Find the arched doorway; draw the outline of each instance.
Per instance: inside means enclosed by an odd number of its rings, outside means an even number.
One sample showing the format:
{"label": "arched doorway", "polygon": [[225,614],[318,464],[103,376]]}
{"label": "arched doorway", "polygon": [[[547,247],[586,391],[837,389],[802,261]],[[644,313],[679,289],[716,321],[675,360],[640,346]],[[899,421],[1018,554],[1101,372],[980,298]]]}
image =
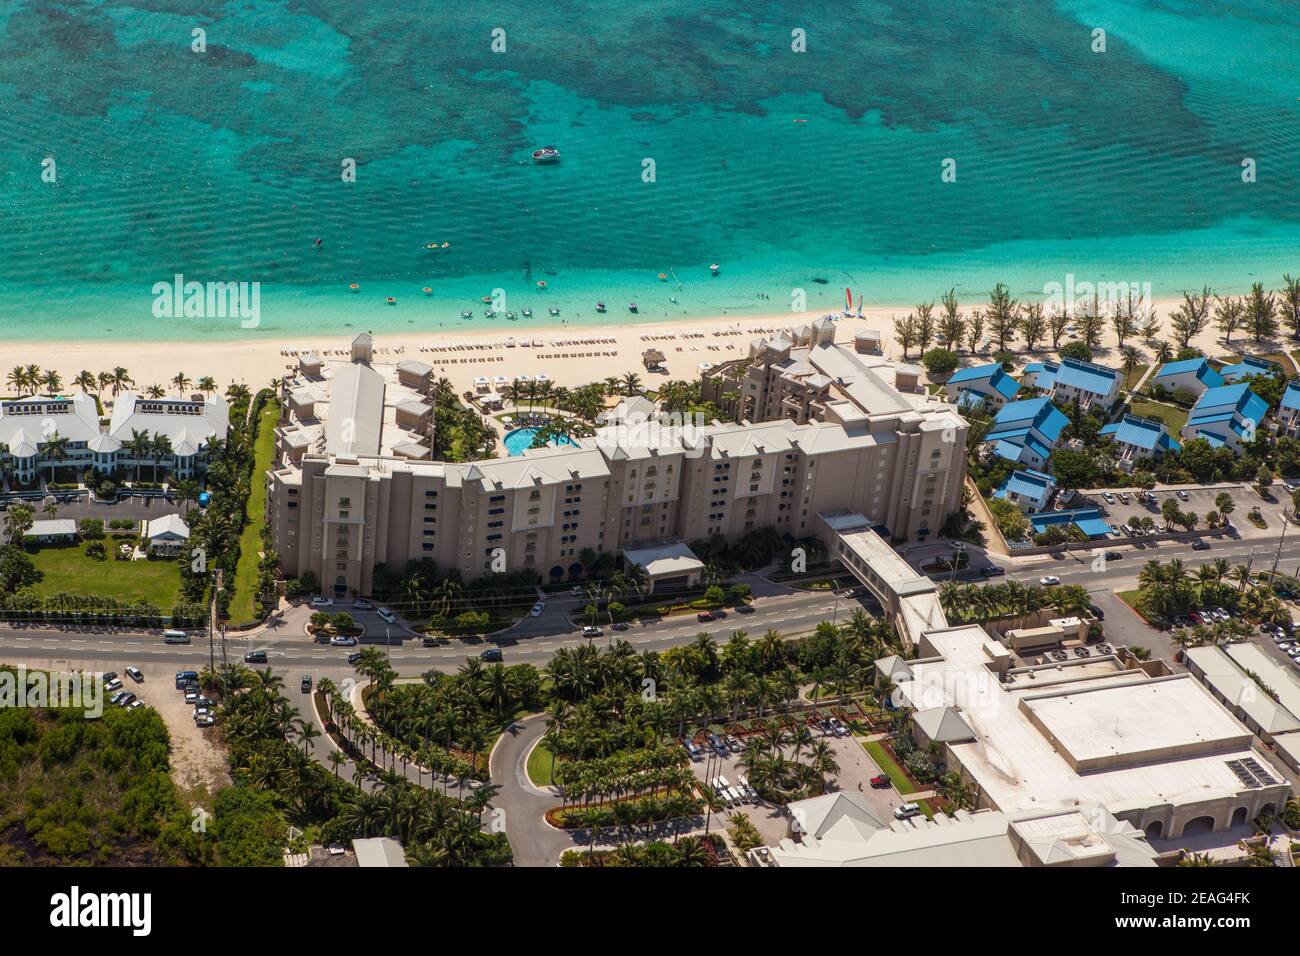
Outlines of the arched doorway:
{"label": "arched doorway", "polygon": [[557,582],[564,577],[564,571],[562,567],[557,565],[550,569],[549,574],[552,579]]}
{"label": "arched doorway", "polygon": [[1193,819],[1184,825],[1182,836],[1191,836],[1213,832],[1215,828],[1215,821],[1213,817],[1209,816],[1202,816]]}
{"label": "arched doorway", "polygon": [[574,562],[569,567],[568,572],[571,579],[576,579],[582,576],[584,569],[582,563]]}
{"label": "arched doorway", "polygon": [[338,575],[334,587],[336,594],[341,596],[347,592],[347,579],[345,575]]}
{"label": "arched doorway", "polygon": [[1163,834],[1163,821],[1157,820],[1148,825],[1144,830],[1148,838],[1160,838]]}
{"label": "arched doorway", "polygon": [[1249,812],[1247,807],[1239,807],[1234,812],[1231,821],[1231,825],[1234,826],[1247,823],[1249,818]]}

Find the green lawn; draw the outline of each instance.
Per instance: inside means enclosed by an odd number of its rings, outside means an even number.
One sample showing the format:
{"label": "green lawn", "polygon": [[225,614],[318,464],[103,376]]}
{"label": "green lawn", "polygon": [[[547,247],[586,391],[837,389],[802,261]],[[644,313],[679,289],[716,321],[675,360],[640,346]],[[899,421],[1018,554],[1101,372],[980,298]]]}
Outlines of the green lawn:
{"label": "green lawn", "polygon": [[250,484],[250,493],[247,508],[248,521],[240,537],[240,557],[236,569],[234,585],[236,592],[229,609],[229,619],[237,625],[254,621],[254,599],[257,587],[259,555],[261,548],[261,529],[265,520],[266,496],[266,473],[271,466],[274,454],[274,430],[279,412],[278,404],[269,400],[262,409],[255,449],[255,459]]}
{"label": "green lawn", "polygon": [[1150,418],[1160,419],[1166,423],[1170,435],[1176,438],[1187,421],[1188,412],[1183,409],[1142,399],[1133,399],[1129,404],[1129,412],[1135,415]]}
{"label": "green lawn", "polygon": [[551,782],[551,767],[554,758],[543,740],[537,744],[530,753],[527,762],[527,773],[530,780],[534,785],[541,787],[549,786]]}
{"label": "green lawn", "polygon": [[[42,595],[51,595],[61,592],[112,597],[124,601],[145,600],[157,606],[163,614],[169,614],[177,602],[180,592],[180,577],[176,561],[156,559],[126,562],[109,558],[101,562],[84,556],[85,543],[74,546],[46,547],[28,553],[34,565],[44,576],[35,586]],[[114,543],[106,539],[104,544],[111,549]]]}
{"label": "green lawn", "polygon": [[863,741],[862,745],[871,758],[889,778],[900,794],[905,794],[917,792],[907,775],[882,746],[879,741]]}
{"label": "green lawn", "polygon": [[1127,391],[1133,389],[1148,369],[1147,365],[1143,364],[1135,366],[1131,373],[1125,379],[1121,387]]}

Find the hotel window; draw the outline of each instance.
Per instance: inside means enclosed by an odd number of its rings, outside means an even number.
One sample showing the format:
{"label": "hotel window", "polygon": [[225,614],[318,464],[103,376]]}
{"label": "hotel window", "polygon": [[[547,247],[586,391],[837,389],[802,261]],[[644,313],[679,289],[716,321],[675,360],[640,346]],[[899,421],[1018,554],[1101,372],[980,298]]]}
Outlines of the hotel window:
{"label": "hotel window", "polygon": [[341,509],[350,507],[350,498],[346,497],[341,497],[338,501],[338,507]]}

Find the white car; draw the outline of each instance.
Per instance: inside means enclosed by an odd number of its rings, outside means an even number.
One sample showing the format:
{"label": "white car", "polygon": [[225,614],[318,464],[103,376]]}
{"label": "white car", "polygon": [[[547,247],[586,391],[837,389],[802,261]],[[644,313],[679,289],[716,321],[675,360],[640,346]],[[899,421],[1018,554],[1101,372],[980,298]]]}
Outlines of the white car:
{"label": "white car", "polygon": [[319,607],[324,608],[333,607],[334,603],[333,599],[320,596],[316,596],[311,599],[310,605],[313,607]]}
{"label": "white car", "polygon": [[330,645],[338,647],[349,647],[356,646],[358,642],[356,638],[348,635],[337,635],[330,640]]}
{"label": "white car", "polygon": [[582,628],[582,636],[587,637],[597,637],[602,635],[602,631],[601,628],[594,626],[586,626]]}
{"label": "white car", "polygon": [[904,803],[894,809],[893,813],[896,819],[903,820],[919,815],[922,811],[917,803]]}
{"label": "white car", "polygon": [[398,622],[396,616],[389,610],[381,607],[377,610],[377,614],[382,620],[391,625],[394,625]]}
{"label": "white car", "polygon": [[1050,575],[1040,578],[1039,583],[1041,586],[1046,587],[1059,585],[1061,582],[1059,577]]}
{"label": "white car", "polygon": [[545,604],[541,602],[537,602],[530,610],[530,616],[535,617],[539,617],[545,609]]}

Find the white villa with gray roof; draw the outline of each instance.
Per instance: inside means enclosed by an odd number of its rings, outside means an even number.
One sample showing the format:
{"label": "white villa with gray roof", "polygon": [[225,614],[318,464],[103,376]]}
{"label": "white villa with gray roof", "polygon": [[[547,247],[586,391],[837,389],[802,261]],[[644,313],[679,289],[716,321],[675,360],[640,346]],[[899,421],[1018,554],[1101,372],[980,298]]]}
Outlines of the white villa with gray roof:
{"label": "white villa with gray roof", "polygon": [[219,396],[150,399],[126,391],[117,397],[110,419],[101,421],[94,398],[87,394],[68,396],[33,396],[0,401],[0,464],[21,483],[31,483],[45,468],[70,467],[80,471],[92,467],[107,475],[119,468],[153,468],[185,478],[206,470],[208,448],[212,439],[226,439],[229,411],[226,401]]}

